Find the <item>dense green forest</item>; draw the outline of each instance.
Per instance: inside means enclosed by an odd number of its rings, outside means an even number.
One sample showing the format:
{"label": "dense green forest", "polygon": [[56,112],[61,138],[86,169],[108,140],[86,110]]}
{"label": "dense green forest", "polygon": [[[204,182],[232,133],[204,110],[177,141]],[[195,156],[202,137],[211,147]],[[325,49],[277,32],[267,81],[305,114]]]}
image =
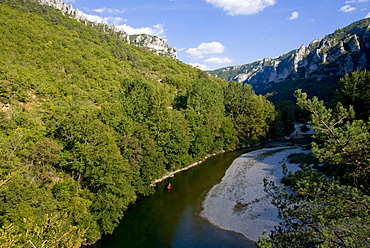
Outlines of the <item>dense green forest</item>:
{"label": "dense green forest", "polygon": [[325,103],[316,97],[308,99],[307,94],[298,89],[295,93],[299,106],[311,113],[310,122],[316,133],[315,140],[312,144],[312,151],[317,161],[309,157],[313,155],[294,154],[290,157],[301,157],[302,169],[294,174],[288,172],[283,182],[292,187],[294,194],[287,192],[284,187],[279,187],[270,182],[265,182],[266,191],[274,197],[274,204],[278,207],[282,223],[267,238],[260,238],[258,247],[370,247],[370,145],[370,71],[357,71],[342,78],[339,82],[341,88],[332,102]]}
{"label": "dense green forest", "polygon": [[173,59],[162,57],[123,42],[112,33],[103,33],[96,27],[88,26],[51,8],[30,0],[0,0],[0,206],[0,247],[78,247],[82,244],[95,242],[103,234],[111,233],[123,216],[127,207],[139,197],[149,195],[154,189],[149,184],[170,171],[181,168],[201,159],[208,154],[234,148],[241,144],[249,144],[265,138],[276,115],[275,107],[264,97],[256,95],[250,86],[227,82]]}

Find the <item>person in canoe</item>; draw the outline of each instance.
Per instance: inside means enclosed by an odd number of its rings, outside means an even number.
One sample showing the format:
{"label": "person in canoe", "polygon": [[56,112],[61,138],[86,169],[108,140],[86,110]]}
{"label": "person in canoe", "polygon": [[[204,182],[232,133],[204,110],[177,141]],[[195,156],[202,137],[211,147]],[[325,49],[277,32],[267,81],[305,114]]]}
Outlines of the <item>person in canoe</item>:
{"label": "person in canoe", "polygon": [[172,187],[171,183],[169,183],[166,188],[168,190],[170,190]]}

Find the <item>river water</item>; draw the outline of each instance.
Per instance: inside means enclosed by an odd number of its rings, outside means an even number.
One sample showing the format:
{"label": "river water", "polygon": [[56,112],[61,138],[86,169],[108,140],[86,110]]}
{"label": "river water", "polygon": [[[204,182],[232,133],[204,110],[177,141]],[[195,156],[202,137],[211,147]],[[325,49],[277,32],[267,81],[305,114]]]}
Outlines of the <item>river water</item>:
{"label": "river water", "polygon": [[[247,152],[261,148],[262,147],[253,147],[216,155],[211,157],[201,164],[186,171],[177,174],[172,178],[166,180],[158,184],[156,192],[152,195],[141,200],[130,208],[121,222],[112,235],[108,235],[104,237],[92,247],[97,248],[178,248],[184,247],[205,248],[215,247],[220,248],[226,247],[235,248],[241,247],[246,248],[256,247],[255,243],[246,239],[241,235],[236,233],[218,229],[199,216],[202,208],[202,203],[207,193],[214,185],[219,183],[230,165],[237,157]],[[172,190],[165,189],[168,183],[172,183]]]}

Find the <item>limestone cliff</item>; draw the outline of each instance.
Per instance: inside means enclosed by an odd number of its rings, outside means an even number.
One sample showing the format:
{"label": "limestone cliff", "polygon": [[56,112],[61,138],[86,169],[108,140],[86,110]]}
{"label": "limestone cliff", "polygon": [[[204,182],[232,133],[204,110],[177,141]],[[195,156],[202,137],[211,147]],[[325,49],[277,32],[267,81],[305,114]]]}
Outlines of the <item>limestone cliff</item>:
{"label": "limestone cliff", "polygon": [[365,19],[354,23],[342,29],[338,29],[332,34],[326,36],[322,39],[312,41],[307,47],[303,45],[297,49],[273,59],[266,58],[252,63],[239,66],[228,67],[208,72],[211,74],[227,80],[232,80],[252,84],[257,93],[265,94],[276,88],[278,83],[284,85],[287,81],[292,82],[299,80],[307,80],[320,82],[329,78],[336,79],[348,73],[358,70],[368,69],[370,65],[370,19]]}
{"label": "limestone cliff", "polygon": [[62,1],[58,0],[36,0],[41,4],[51,6],[59,10],[63,13],[69,15],[78,20],[88,25],[95,26],[99,28],[103,32],[112,34],[118,38],[128,43],[136,46],[141,47],[158,55],[175,59],[177,59],[177,54],[176,50],[172,47],[166,44],[164,40],[156,36],[152,36],[145,34],[130,35],[114,26],[102,23],[90,22],[82,11],[73,8],[73,6],[67,4]]}
{"label": "limestone cliff", "polygon": [[164,41],[164,40],[156,36],[152,36],[145,34],[141,34],[137,35],[130,35],[129,38],[129,43],[137,46],[142,47],[157,54],[158,55],[175,59],[177,59],[177,54],[175,49],[167,45]]}

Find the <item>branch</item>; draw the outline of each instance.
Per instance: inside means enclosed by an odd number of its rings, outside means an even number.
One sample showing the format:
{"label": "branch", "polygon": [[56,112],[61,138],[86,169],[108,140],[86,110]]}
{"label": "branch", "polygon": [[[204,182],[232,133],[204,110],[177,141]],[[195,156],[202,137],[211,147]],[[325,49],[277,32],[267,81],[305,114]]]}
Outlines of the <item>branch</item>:
{"label": "branch", "polygon": [[0,183],[0,187],[4,185],[9,181],[15,176],[25,170],[25,168],[21,168],[21,169],[16,170],[18,171],[14,171],[5,176],[5,179],[1,180]]}

